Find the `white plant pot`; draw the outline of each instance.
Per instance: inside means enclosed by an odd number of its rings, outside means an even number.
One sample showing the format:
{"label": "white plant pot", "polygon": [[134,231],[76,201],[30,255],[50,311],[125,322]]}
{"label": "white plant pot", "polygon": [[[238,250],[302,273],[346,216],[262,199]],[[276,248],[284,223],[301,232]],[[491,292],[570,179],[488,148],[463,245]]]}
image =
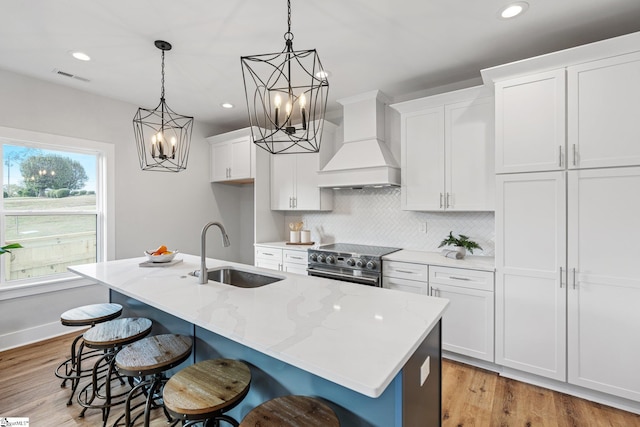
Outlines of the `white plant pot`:
{"label": "white plant pot", "polygon": [[461,258],[464,258],[466,254],[466,248],[465,248],[461,246],[454,246],[454,249],[460,254]]}

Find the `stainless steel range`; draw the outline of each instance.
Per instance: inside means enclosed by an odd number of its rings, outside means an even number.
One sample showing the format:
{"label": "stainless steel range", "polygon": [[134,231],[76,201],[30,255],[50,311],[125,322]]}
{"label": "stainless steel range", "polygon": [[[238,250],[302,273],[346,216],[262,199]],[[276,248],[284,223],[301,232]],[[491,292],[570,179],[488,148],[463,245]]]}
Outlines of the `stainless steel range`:
{"label": "stainless steel range", "polygon": [[308,274],[312,276],[321,277],[379,287],[382,287],[382,256],[401,250],[400,248],[338,243],[321,246],[317,248],[308,250]]}

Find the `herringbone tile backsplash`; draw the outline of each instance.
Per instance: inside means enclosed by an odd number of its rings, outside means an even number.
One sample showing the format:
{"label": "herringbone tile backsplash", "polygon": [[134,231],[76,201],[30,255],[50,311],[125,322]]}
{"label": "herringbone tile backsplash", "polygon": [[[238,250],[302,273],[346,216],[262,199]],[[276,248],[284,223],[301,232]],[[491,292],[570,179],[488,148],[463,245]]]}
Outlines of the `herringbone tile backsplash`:
{"label": "herringbone tile backsplash", "polygon": [[[348,189],[334,190],[334,210],[329,212],[289,212],[285,218],[285,224],[303,220],[305,229],[311,230],[312,240],[321,244],[337,242],[399,247],[406,249],[430,251],[439,251],[438,246],[451,230],[455,235],[464,234],[479,243],[483,251],[474,250],[474,255],[493,256],[495,231],[494,212],[426,212],[404,211],[400,208],[400,187],[354,190]],[[427,226],[427,233],[420,232],[421,227],[425,222]]]}

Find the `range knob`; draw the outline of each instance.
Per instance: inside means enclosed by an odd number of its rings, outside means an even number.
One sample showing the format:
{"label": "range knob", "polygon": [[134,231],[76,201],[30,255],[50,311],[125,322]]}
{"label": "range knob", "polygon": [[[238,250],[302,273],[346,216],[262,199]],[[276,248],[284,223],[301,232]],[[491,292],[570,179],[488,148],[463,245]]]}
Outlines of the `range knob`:
{"label": "range knob", "polygon": [[309,260],[313,262],[316,262],[318,258],[317,254],[315,253],[313,253],[309,255]]}
{"label": "range knob", "polygon": [[346,262],[348,266],[354,266],[356,263],[355,259],[351,258],[349,258]]}
{"label": "range knob", "polygon": [[356,266],[360,268],[362,268],[366,266],[366,261],[364,259],[360,259],[356,262]]}
{"label": "range knob", "polygon": [[368,261],[366,265],[367,268],[372,270],[376,269],[377,265],[375,261]]}
{"label": "range knob", "polygon": [[331,255],[330,255],[326,258],[326,262],[330,264],[335,264],[335,257]]}
{"label": "range knob", "polygon": [[326,258],[326,256],[322,254],[319,254],[317,258],[318,262],[325,262]]}

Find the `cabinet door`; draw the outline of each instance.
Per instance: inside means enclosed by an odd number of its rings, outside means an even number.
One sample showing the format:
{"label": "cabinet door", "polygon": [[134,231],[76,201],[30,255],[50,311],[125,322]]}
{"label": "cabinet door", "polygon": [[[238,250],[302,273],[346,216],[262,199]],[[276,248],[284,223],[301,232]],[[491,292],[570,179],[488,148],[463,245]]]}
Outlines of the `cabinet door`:
{"label": "cabinet door", "polygon": [[640,198],[637,193],[640,186],[640,167],[569,171],[568,261],[569,271],[568,302],[568,379],[570,383],[640,402],[640,372],[638,368],[640,319],[638,304],[640,300],[640,275],[638,271],[640,232]]}
{"label": "cabinet door", "polygon": [[282,155],[271,155],[271,183],[270,187],[271,195],[271,210],[289,210],[293,208],[294,186],[294,181],[296,162],[295,154],[284,154]]}
{"label": "cabinet door", "polygon": [[415,113],[403,114],[402,119],[402,136],[401,201],[401,208],[405,210],[441,210],[444,206],[444,107],[440,106]]}
{"label": "cabinet door", "polygon": [[496,150],[496,173],[560,170],[565,167],[565,71],[562,69],[495,83],[495,103],[496,113],[495,128]]}
{"label": "cabinet door", "polygon": [[251,137],[247,137],[236,140],[230,142],[230,179],[248,179],[252,177],[251,172]]}
{"label": "cabinet door", "polygon": [[446,195],[445,202],[446,210],[482,211],[493,210],[495,206],[495,160],[494,137],[494,109],[493,98],[483,98],[475,100],[453,104],[445,106],[445,152],[446,166],[445,191]]}
{"label": "cabinet door", "polygon": [[256,258],[255,261],[255,266],[257,267],[266,268],[268,269],[280,271],[281,269],[281,264],[279,261],[275,261],[270,259],[262,259]]}
{"label": "cabinet door", "polygon": [[430,283],[430,295],[449,299],[450,303],[442,317],[442,349],[487,361],[494,362],[494,296],[493,292],[446,285],[437,283]]}
{"label": "cabinet door", "polygon": [[229,180],[229,161],[231,154],[231,150],[229,144],[223,143],[219,143],[210,145],[211,163],[210,161],[211,169],[211,182],[224,181]]}
{"label": "cabinet door", "polygon": [[568,138],[570,153],[569,167],[576,168],[608,167],[613,166],[640,165],[640,53],[634,53],[579,65],[568,68]]}
{"label": "cabinet door", "polygon": [[383,277],[382,287],[388,289],[400,290],[401,291],[425,295],[428,293],[428,286],[427,282],[416,281],[392,277]]}
{"label": "cabinet door", "polygon": [[566,196],[565,171],[497,176],[496,238],[496,363],[513,368],[562,381],[566,379]]}
{"label": "cabinet door", "polygon": [[303,153],[301,154],[295,154],[296,159],[295,180],[295,193],[294,208],[298,210],[317,210],[321,209],[320,202],[320,189],[318,185],[319,153]]}

